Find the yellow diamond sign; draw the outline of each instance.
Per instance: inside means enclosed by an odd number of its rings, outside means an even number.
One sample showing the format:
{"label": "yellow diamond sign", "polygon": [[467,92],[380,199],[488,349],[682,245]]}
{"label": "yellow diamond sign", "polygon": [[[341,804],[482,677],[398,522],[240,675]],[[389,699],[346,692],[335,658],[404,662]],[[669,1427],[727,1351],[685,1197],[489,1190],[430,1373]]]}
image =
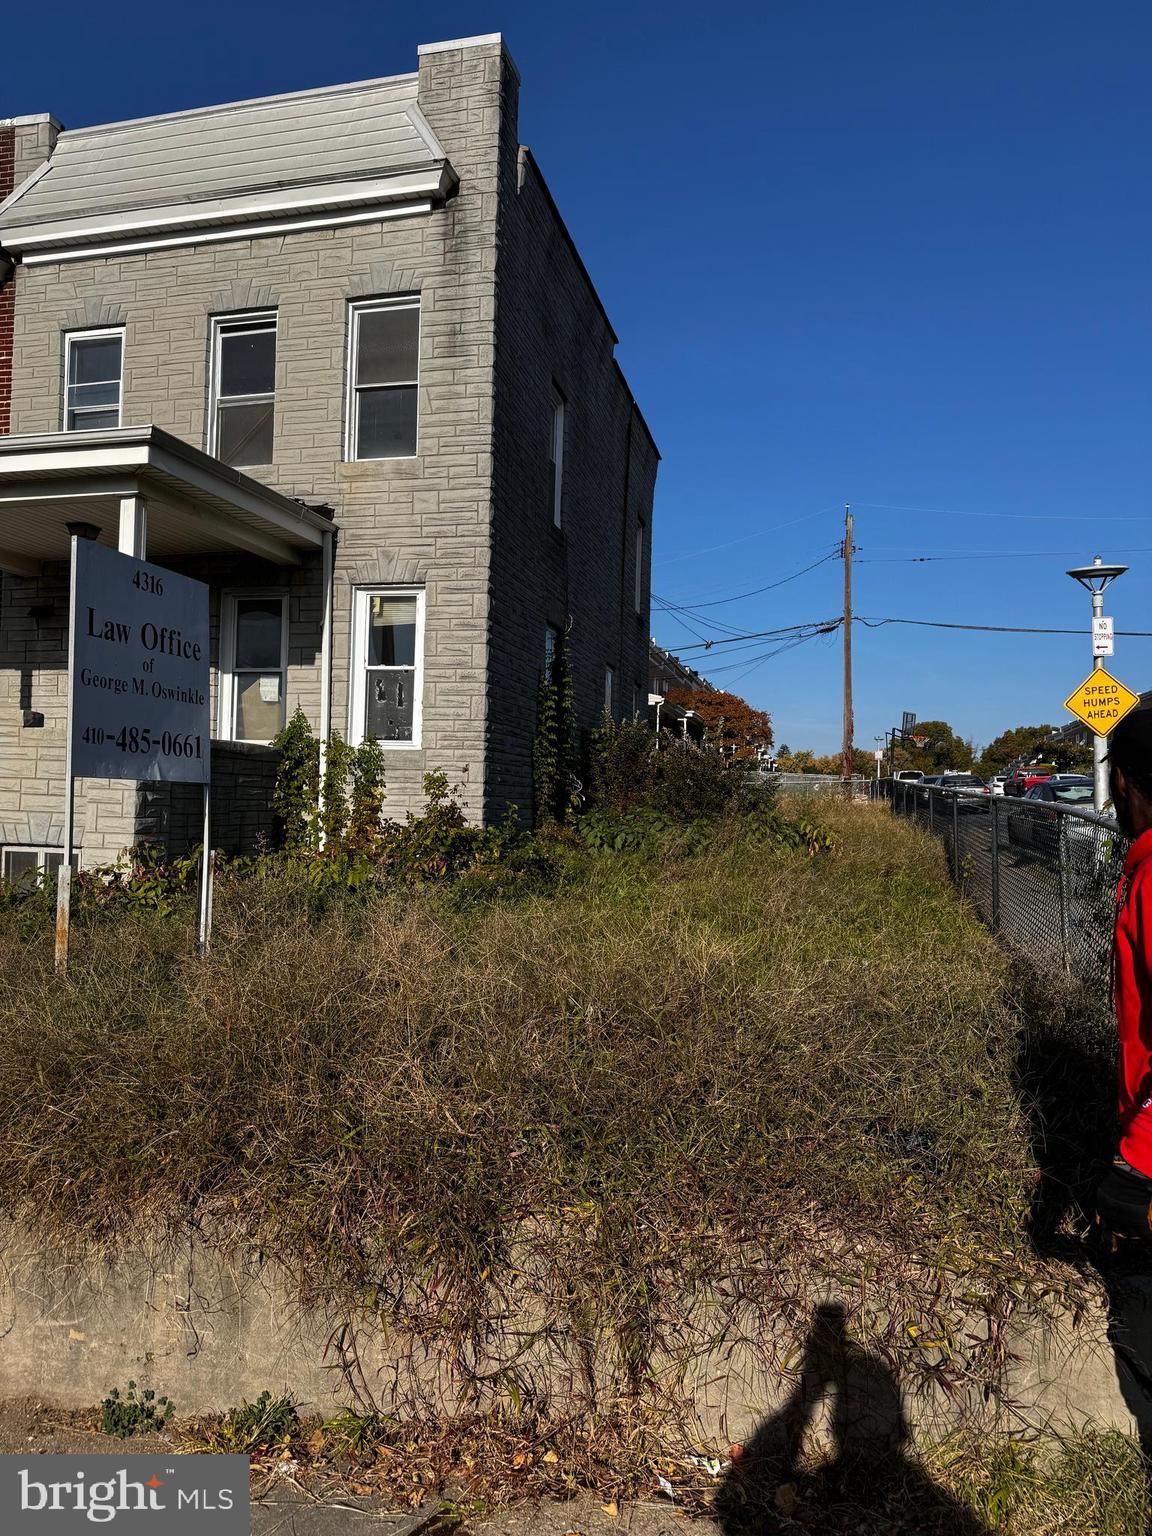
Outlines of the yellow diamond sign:
{"label": "yellow diamond sign", "polygon": [[1066,708],[1099,736],[1106,736],[1140,702],[1140,698],[1102,668],[1096,668],[1065,701]]}

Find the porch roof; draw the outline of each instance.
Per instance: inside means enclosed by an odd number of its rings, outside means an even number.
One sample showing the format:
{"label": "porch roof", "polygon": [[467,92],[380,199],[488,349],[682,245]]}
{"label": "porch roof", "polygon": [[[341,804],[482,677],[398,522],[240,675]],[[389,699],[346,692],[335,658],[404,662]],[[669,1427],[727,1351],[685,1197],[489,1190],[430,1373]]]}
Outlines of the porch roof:
{"label": "porch roof", "polygon": [[100,543],[117,544],[121,499],[140,496],[147,506],[147,556],[162,563],[191,555],[242,550],[281,565],[297,564],[305,553],[321,550],[332,520],[153,425],[94,431],[0,436],[0,568],[20,575],[39,575],[41,562],[68,560],[70,544],[66,523],[79,520],[101,527]]}

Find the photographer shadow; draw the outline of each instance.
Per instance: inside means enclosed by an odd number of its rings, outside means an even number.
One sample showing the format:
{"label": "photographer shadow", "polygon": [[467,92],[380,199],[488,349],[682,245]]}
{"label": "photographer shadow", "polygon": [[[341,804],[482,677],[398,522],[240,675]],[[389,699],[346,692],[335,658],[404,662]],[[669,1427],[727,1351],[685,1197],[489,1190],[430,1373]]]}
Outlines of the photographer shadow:
{"label": "photographer shadow", "polygon": [[[797,1529],[853,1530],[858,1516],[883,1514],[893,1518],[893,1528],[916,1532],[920,1536],[989,1536],[989,1528],[935,1485],[909,1453],[910,1437],[898,1383],[883,1359],[847,1336],[847,1309],[836,1303],[815,1308],[797,1386],[783,1408],[760,1426],[729,1469],[714,1503],[714,1514],[723,1536],[766,1536]],[[804,1462],[804,1441],[829,1397],[833,1457],[826,1465],[809,1469]],[[787,1518],[793,1508],[819,1513],[823,1524],[801,1527]]]}

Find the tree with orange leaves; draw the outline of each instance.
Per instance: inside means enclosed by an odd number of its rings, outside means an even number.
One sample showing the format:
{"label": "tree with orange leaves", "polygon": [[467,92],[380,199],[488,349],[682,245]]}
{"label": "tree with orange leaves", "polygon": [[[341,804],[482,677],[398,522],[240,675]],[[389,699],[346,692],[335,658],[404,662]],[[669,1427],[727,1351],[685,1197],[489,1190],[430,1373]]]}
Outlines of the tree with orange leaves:
{"label": "tree with orange leaves", "polygon": [[707,744],[737,758],[754,759],[760,749],[770,748],[774,740],[770,716],[765,712],[755,709],[739,696],[723,691],[674,688],[666,695],[669,702],[695,712],[703,722]]}

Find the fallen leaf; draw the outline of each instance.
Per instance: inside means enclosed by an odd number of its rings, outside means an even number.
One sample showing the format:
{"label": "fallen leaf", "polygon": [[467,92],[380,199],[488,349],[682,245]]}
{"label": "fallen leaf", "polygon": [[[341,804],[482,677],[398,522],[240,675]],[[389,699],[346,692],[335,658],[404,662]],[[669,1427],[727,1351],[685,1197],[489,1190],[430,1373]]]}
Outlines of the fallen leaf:
{"label": "fallen leaf", "polygon": [[601,1506],[602,1511],[612,1519],[617,1519],[619,1512],[617,1501],[613,1500]]}
{"label": "fallen leaf", "polygon": [[798,1500],[796,1485],[792,1483],[786,1483],[779,1486],[775,1491],[773,1501],[778,1511],[785,1516],[791,1516],[797,1508]]}
{"label": "fallen leaf", "polygon": [[554,1464],[558,1462],[559,1458],[556,1452],[552,1450],[547,1450],[540,1459],[545,1463]]}

